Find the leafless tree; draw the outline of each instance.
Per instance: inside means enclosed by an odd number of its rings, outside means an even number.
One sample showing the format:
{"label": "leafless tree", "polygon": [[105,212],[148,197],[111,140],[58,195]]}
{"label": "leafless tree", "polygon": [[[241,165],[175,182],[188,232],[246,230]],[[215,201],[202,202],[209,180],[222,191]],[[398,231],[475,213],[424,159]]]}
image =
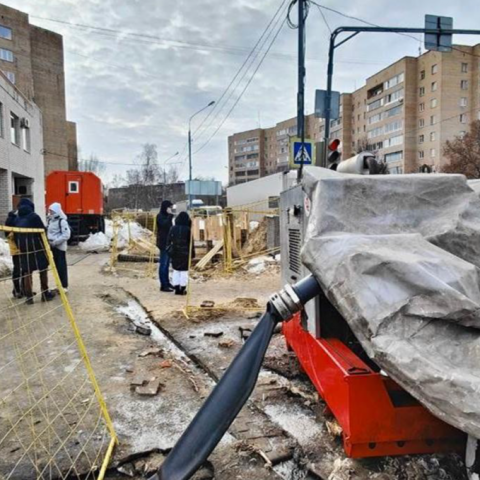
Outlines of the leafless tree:
{"label": "leafless tree", "polygon": [[127,193],[129,207],[137,209],[141,208],[147,210],[158,206],[158,194],[156,186],[163,181],[163,172],[158,164],[157,146],[154,144],[145,144],[141,153],[136,159],[135,166],[126,172],[126,182],[128,189]]}
{"label": "leafless tree", "polygon": [[447,173],[459,173],[464,175],[470,179],[476,179],[480,178],[480,121],[477,120],[471,123],[469,132],[462,136],[457,136],[452,140],[447,140],[444,145],[443,150],[443,154],[450,162],[442,168],[442,172]]}
{"label": "leafless tree", "polygon": [[100,160],[95,154],[91,154],[88,158],[80,158],[78,163],[78,167],[80,171],[87,171],[92,172],[100,176],[100,175],[104,173],[106,169],[105,163]]}
{"label": "leafless tree", "polygon": [[354,149],[354,153],[355,155],[359,154],[368,150],[370,146],[368,142],[368,140],[366,136],[365,136],[357,140],[356,146]]}

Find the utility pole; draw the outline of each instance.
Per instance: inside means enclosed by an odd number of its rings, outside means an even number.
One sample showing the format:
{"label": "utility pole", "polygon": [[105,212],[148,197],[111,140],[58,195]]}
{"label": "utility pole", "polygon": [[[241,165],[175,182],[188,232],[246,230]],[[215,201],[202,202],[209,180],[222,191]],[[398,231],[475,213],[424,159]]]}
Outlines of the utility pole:
{"label": "utility pole", "polygon": [[301,162],[298,171],[298,181],[300,181],[302,177],[303,166],[305,155],[304,145],[305,137],[305,118],[304,114],[305,92],[305,75],[306,77],[305,63],[305,0],[298,0],[298,82],[297,105],[297,135],[301,141],[301,149],[300,153],[301,157]]}
{"label": "utility pole", "polygon": [[211,101],[210,103],[192,115],[189,120],[188,137],[188,145],[189,167],[189,182],[188,205],[188,210],[191,210],[192,206],[192,152],[191,123],[193,118],[204,110],[214,105],[216,101]]}

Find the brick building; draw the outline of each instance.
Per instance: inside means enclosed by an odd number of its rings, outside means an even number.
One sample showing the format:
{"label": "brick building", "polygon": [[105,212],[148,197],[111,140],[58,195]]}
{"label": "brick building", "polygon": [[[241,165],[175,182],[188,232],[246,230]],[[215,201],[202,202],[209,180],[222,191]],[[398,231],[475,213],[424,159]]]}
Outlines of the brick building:
{"label": "brick building", "polygon": [[31,25],[27,14],[0,4],[0,68],[11,82],[23,93],[28,100],[35,102],[42,111],[43,119],[43,127],[45,170],[45,175],[54,170],[76,169],[77,163],[76,130],[75,125],[67,121],[66,114],[64,61],[62,36],[53,32]]}
{"label": "brick building", "polygon": [[42,116],[39,108],[19,92],[6,77],[3,73],[0,72],[0,223],[4,223],[9,211],[16,207],[17,203],[21,197],[28,197],[35,203],[37,212],[43,217],[45,213],[44,161],[42,153],[43,139]]}
{"label": "brick building", "polygon": [[[438,172],[446,162],[442,154],[445,141],[464,134],[469,129],[469,123],[480,118],[480,46],[455,46],[447,53],[429,51],[418,57],[405,57],[366,79],[366,84],[352,93],[343,93],[340,98],[340,119],[331,122],[331,138],[340,138],[343,160],[363,150],[371,150],[388,163],[391,173],[408,173],[417,172],[419,167],[426,164]],[[288,169],[288,138],[296,135],[296,119],[290,119],[268,129],[258,129],[229,136],[229,183],[233,185]],[[324,137],[324,121],[306,115],[306,136],[316,141]],[[244,150],[253,145],[255,150]]]}

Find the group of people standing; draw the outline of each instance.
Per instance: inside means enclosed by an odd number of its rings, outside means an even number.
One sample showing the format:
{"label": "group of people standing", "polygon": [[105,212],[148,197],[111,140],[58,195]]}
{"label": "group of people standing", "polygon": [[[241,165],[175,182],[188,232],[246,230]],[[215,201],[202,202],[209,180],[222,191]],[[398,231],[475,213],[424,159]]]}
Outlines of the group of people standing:
{"label": "group of people standing", "polygon": [[[12,274],[13,288],[12,294],[16,298],[26,298],[25,304],[34,304],[33,279],[32,275],[34,271],[39,271],[42,301],[51,301],[56,296],[49,288],[48,272],[49,264],[47,252],[40,233],[29,233],[7,232],[6,234],[13,262],[13,270]],[[67,243],[70,238],[71,232],[67,218],[58,202],[49,206],[47,227],[35,211],[35,207],[32,201],[27,198],[22,198],[18,205],[18,210],[9,212],[5,225],[11,227],[45,230],[59,276],[64,290],[68,292],[68,275],[66,255]]]}
{"label": "group of people standing", "polygon": [[[188,281],[188,274],[190,259],[195,257],[195,251],[191,233],[192,222],[187,212],[182,212],[175,218],[172,211],[173,203],[168,200],[164,200],[161,205],[161,209],[157,217],[157,246],[160,251],[160,261],[159,270],[160,290],[163,292],[175,292],[176,295],[185,295]],[[173,272],[171,282],[170,279],[170,263],[172,264]]]}

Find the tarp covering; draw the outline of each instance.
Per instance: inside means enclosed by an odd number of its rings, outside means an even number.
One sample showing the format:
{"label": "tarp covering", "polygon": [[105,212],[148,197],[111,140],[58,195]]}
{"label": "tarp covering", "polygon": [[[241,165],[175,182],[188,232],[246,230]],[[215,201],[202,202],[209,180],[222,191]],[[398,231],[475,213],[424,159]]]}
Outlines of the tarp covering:
{"label": "tarp covering", "polygon": [[460,175],[428,174],[364,176],[340,174],[325,169],[310,167],[305,169],[304,188],[312,204],[302,256],[303,262],[316,277],[330,300],[344,317],[370,357],[393,378],[441,419],[480,439],[480,269],[480,198],[468,185],[466,179]]}

